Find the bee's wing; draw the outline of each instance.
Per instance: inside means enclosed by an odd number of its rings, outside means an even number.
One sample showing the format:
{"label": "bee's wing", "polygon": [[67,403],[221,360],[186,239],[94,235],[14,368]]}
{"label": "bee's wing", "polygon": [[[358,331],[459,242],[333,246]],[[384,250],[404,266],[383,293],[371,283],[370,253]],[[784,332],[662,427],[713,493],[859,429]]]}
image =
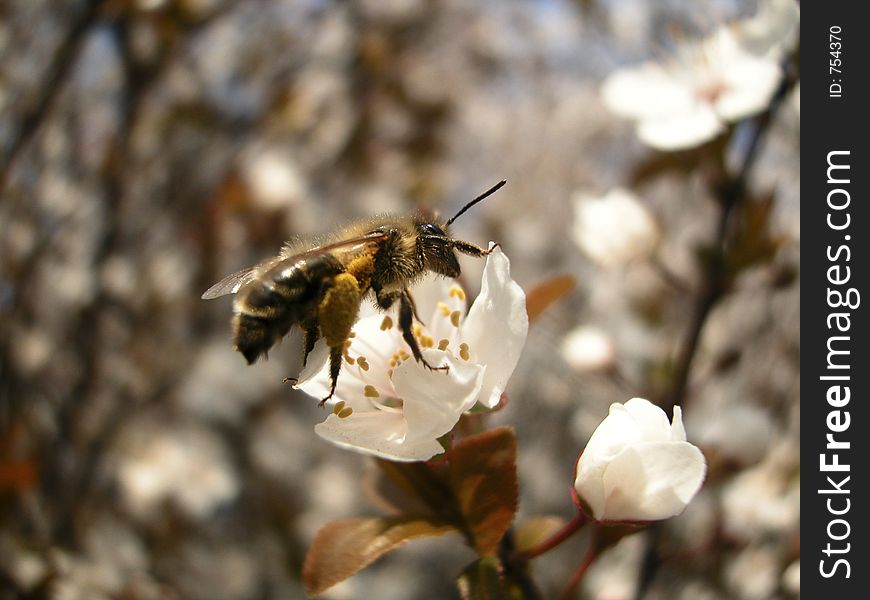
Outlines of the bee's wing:
{"label": "bee's wing", "polygon": [[310,249],[300,253],[280,259],[272,259],[231,274],[212,286],[202,294],[201,299],[213,299],[229,294],[234,294],[242,287],[256,278],[256,274],[261,271],[261,267],[270,268],[296,262],[301,258],[341,250],[350,250],[363,244],[387,240],[388,234],[381,231],[376,231],[367,234],[337,241]]}
{"label": "bee's wing", "polygon": [[224,278],[212,286],[202,294],[201,299],[212,299],[220,297],[224,295],[236,293],[241,287],[254,279],[257,267],[257,264],[229,275]]}
{"label": "bee's wing", "polygon": [[[390,235],[385,232],[378,230],[366,234],[349,238],[339,240],[335,242],[315,247],[296,256],[308,256],[314,254],[319,254],[343,249],[352,250],[354,247],[369,243],[377,242],[386,240]],[[296,257],[290,257],[291,259]]]}

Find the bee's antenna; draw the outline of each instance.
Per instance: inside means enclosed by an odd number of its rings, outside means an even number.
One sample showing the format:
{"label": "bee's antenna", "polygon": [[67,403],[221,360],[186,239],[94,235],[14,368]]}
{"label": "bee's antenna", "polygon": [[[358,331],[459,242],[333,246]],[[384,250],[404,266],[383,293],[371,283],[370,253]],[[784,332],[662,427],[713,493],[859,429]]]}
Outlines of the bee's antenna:
{"label": "bee's antenna", "polygon": [[508,180],[502,180],[491,188],[474,199],[467,204],[456,214],[446,222],[445,226],[449,226],[453,222],[460,216],[473,206],[494,193],[506,184]]}

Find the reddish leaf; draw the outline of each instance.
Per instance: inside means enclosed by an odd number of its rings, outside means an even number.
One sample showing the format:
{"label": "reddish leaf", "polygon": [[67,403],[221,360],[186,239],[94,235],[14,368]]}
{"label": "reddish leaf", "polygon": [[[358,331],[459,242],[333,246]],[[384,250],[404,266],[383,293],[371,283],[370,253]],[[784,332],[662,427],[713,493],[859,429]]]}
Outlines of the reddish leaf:
{"label": "reddish leaf", "polygon": [[527,293],[526,306],[530,323],[534,322],[542,312],[555,302],[572,291],[576,284],[576,279],[570,275],[563,275],[554,277],[539,284]]}
{"label": "reddish leaf", "polygon": [[463,521],[463,528],[476,551],[482,556],[495,556],[500,541],[512,521],[517,508],[518,486],[516,470],[516,441],[513,429],[502,426],[465,439],[448,453],[449,483],[454,495],[454,501]]}
{"label": "reddish leaf", "polygon": [[440,521],[459,522],[453,509],[452,492],[446,480],[444,460],[436,460],[429,462],[400,463],[376,458],[376,463],[391,485],[380,484],[377,491],[382,494],[382,499],[406,514],[412,514],[436,517]]}
{"label": "reddish leaf", "polygon": [[317,595],[354,574],[398,546],[414,538],[437,536],[456,530],[451,525],[428,519],[404,517],[380,518],[372,517],[347,519],[331,522],[319,531],[307,554],[302,571],[303,583],[309,595]]}
{"label": "reddish leaf", "polygon": [[501,566],[498,560],[492,557],[485,557],[477,560],[469,565],[458,578],[457,584],[462,600],[500,600],[508,596],[501,574]]}

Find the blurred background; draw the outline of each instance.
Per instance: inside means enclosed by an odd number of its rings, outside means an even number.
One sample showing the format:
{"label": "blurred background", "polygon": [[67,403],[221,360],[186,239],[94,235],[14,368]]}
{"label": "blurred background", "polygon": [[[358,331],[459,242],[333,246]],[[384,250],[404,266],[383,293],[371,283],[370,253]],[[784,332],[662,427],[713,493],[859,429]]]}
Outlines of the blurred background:
{"label": "blurred background", "polygon": [[[508,186],[462,217],[453,228],[457,237],[482,245],[497,239],[510,259],[514,278],[528,293],[555,276],[571,275],[577,284],[533,323],[523,356],[507,391],[511,401],[488,421],[518,430],[521,520],[531,516],[570,517],[573,462],[611,403],[641,395],[666,406],[677,398],[682,406],[689,440],[703,447],[710,469],[705,487],[683,516],[626,539],[597,562],[581,591],[582,598],[795,598],[799,596],[799,88],[791,84],[762,126],[730,126],[715,140],[697,150],[661,154],[640,141],[631,122],[608,111],[600,91],[610,73],[650,59],[672,56],[685,41],[759,12],[756,1],[482,0],[8,0],[0,4],[0,598],[302,598],[301,563],[314,533],[332,518],[379,513],[360,483],[371,466],[366,458],[327,445],[312,432],[325,415],[315,401],[281,383],[298,371],[298,343],[287,339],[267,360],[250,366],[231,348],[231,299],[200,300],[201,292],[225,275],[276,254],[283,241],[297,234],[319,233],[360,215],[425,208],[449,215],[500,179]],[[327,598],[457,598],[454,577],[474,557],[457,536],[412,543],[334,588]],[[738,172],[748,137],[764,127],[752,168],[746,173],[744,208],[731,214],[742,233],[723,246],[733,256],[743,242],[749,250],[724,278],[708,262],[722,222],[715,178],[699,157],[718,152]],[[583,536],[535,561],[535,580],[544,599],[564,586],[582,556]],[[584,221],[584,207],[623,187],[646,216]],[[622,228],[631,224],[643,251],[621,258]],[[475,294],[483,261],[461,259],[468,289]]]}

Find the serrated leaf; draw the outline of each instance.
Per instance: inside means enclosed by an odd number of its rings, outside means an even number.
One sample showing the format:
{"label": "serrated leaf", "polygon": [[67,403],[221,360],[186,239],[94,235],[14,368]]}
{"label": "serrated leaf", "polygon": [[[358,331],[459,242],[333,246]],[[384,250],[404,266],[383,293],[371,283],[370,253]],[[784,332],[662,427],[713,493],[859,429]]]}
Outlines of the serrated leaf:
{"label": "serrated leaf", "polygon": [[386,553],[414,538],[439,536],[456,530],[452,525],[429,519],[413,517],[363,517],[335,521],[322,528],[317,534],[305,558],[302,574],[303,583],[309,595],[317,595],[353,575]]}
{"label": "serrated leaf", "polygon": [[449,482],[458,511],[463,521],[464,529],[473,547],[482,556],[492,556],[496,554],[499,542],[512,521],[517,508],[518,496],[518,486],[516,470],[516,439],[512,428],[501,427],[464,439],[448,453]]}
{"label": "serrated leaf", "polygon": [[576,285],[576,279],[570,275],[562,275],[554,277],[539,284],[527,293],[526,302],[526,307],[530,324],[534,322],[546,309],[558,300],[571,292]]}
{"label": "serrated leaf", "polygon": [[475,561],[465,568],[458,578],[457,583],[460,596],[464,600],[500,600],[507,597],[507,592],[501,574],[501,566],[499,560],[493,557],[485,557]]}

